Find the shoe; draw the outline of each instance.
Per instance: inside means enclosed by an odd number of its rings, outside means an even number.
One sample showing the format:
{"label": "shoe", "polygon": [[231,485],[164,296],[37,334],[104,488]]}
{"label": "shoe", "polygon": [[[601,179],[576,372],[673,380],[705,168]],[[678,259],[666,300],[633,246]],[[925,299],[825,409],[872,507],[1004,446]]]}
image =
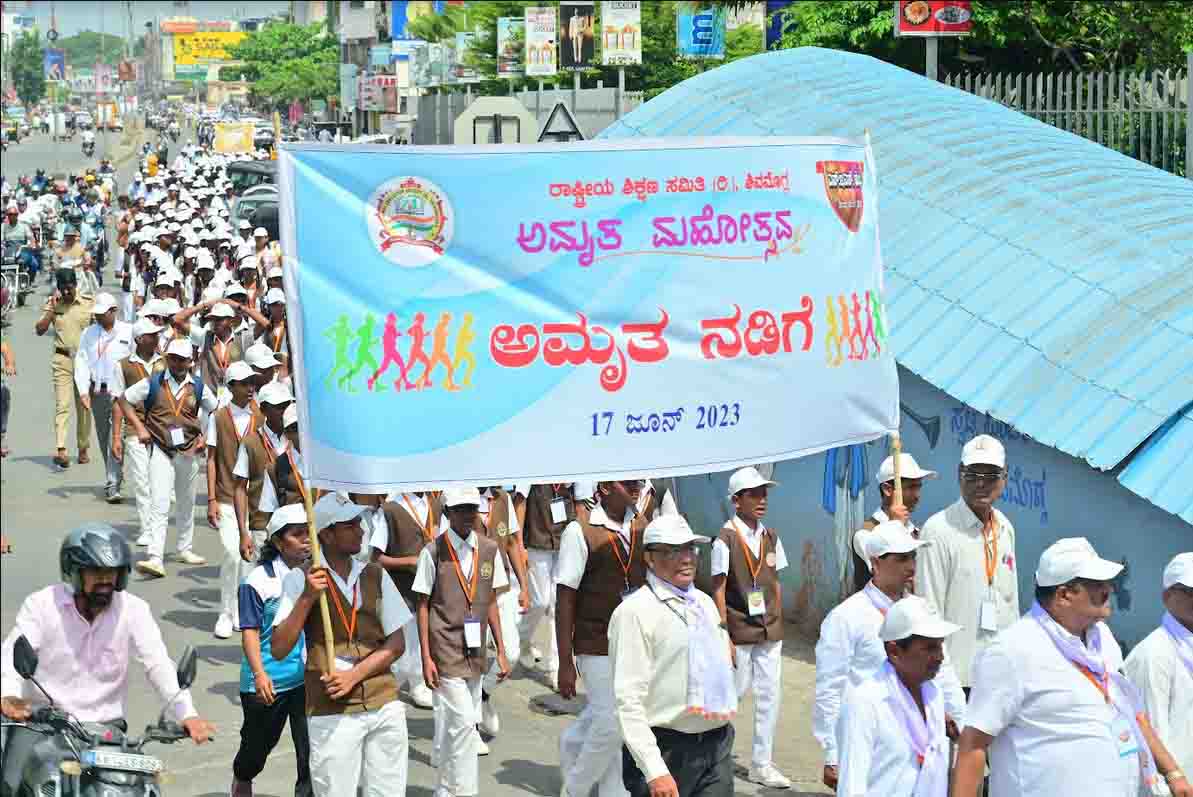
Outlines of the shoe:
{"label": "shoe", "polygon": [[69,468],[71,463],[68,456],[66,456],[64,450],[57,455],[54,456],[52,460],[55,466],[61,471]]}
{"label": "shoe", "polygon": [[548,683],[553,692],[559,692],[558,681],[558,669],[547,671],[546,675]]}
{"label": "shoe", "polygon": [[227,639],[231,637],[234,629],[232,619],[228,614],[221,613],[215,625],[214,634],[218,639]]}
{"label": "shoe", "polygon": [[777,770],[772,763],[768,763],[760,767],[751,767],[747,777],[749,781],[762,785],[768,788],[779,789],[787,789],[791,788],[791,781]]}
{"label": "shoe", "polygon": [[184,564],[195,566],[206,564],[207,560],[189,550],[175,555],[175,560]]}
{"label": "shoe", "polygon": [[536,663],[542,661],[543,655],[540,649],[533,645],[529,646],[529,654],[533,659]]}
{"label": "shoe", "polygon": [[79,451],[77,459],[78,464],[88,464],[90,461],[90,459],[87,448]]}
{"label": "shoe", "polygon": [[488,745],[478,733],[477,738],[477,756],[486,756],[490,754],[490,750]]}
{"label": "shoe", "polygon": [[523,669],[530,671],[537,669],[537,659],[534,657],[532,652],[525,652],[520,657],[518,663]]}
{"label": "shoe", "polygon": [[123,499],[119,491],[112,491],[107,495],[106,500],[108,504],[121,504]]}
{"label": "shoe", "polygon": [[149,543],[149,537],[145,534],[141,534],[135,541],[135,546],[143,548],[148,547]]}
{"label": "shoe", "polygon": [[230,797],[253,797],[253,791],[252,782],[239,781],[234,778],[232,782],[228,793]]}
{"label": "shoe", "polygon": [[433,709],[433,692],[423,683],[418,683],[409,688],[409,693],[411,701],[415,706],[424,709]]}
{"label": "shoe", "polygon": [[490,737],[496,737],[500,730],[500,721],[492,700],[482,702],[481,721],[479,727],[482,732]]}
{"label": "shoe", "polygon": [[152,558],[136,562],[136,570],[147,575],[159,578],[165,577],[166,573],[161,559]]}

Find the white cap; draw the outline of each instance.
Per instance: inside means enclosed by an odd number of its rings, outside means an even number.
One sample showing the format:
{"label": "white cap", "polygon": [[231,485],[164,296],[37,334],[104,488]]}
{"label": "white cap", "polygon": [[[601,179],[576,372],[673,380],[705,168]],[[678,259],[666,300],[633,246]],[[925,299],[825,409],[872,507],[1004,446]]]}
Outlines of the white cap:
{"label": "white cap", "polygon": [[154,284],[155,286],[163,286],[172,287],[175,285],[175,281],[171,272],[167,270],[163,270],[157,277]]}
{"label": "white cap", "polygon": [[250,269],[256,269],[258,264],[256,257],[250,254],[247,254],[241,258],[236,268],[239,270]]}
{"label": "white cap", "polygon": [[283,268],[279,265],[275,265],[268,270],[267,275],[267,279],[280,278],[284,276]]}
{"label": "white cap", "polygon": [[258,394],[258,401],[262,404],[284,404],[292,402],[294,398],[290,390],[284,383],[273,381],[262,387]]}
{"label": "white cap", "polygon": [[350,500],[346,492],[339,491],[322,496],[314,506],[316,530],[321,530],[335,524],[354,520],[366,511],[367,507],[357,505]]}
{"label": "white cap", "polygon": [[231,282],[225,287],[224,296],[229,298],[236,295],[242,295],[247,296],[247,290],[238,282]]}
{"label": "white cap", "polygon": [[749,466],[740,469],[732,474],[729,480],[729,496],[733,497],[739,492],[761,486],[770,486],[777,485],[777,482],[766,479],[755,467]]}
{"label": "white cap", "polygon": [[1037,587],[1053,587],[1067,583],[1077,578],[1081,578],[1096,581],[1108,581],[1114,579],[1123,569],[1123,565],[1100,558],[1090,542],[1084,537],[1060,539],[1044,550],[1041,555],[1035,576]]}
{"label": "white cap", "polygon": [[154,334],[160,332],[163,328],[148,318],[140,318],[133,324],[133,337],[139,337],[148,334]]}
{"label": "white cap", "polygon": [[246,219],[241,219],[238,225],[238,229],[243,230],[250,229],[251,225]]}
{"label": "white cap", "polygon": [[868,564],[872,558],[876,558],[889,554],[899,554],[908,553],[924,546],[931,544],[930,541],[917,539],[913,537],[902,521],[887,521],[877,525],[874,529],[868,531],[861,539],[862,557]]}
{"label": "white cap", "polygon": [[225,373],[225,379],[227,383],[246,381],[254,378],[255,374],[251,367],[245,361],[237,361],[230,364]]}
{"label": "white cap", "polygon": [[283,414],[283,430],[293,425],[297,425],[298,421],[297,406],[292,402],[285,410]]}
{"label": "white cap", "polygon": [[184,258],[188,259],[197,257],[198,253],[197,249],[192,245],[185,247],[184,252]]}
{"label": "white cap", "polygon": [[271,348],[267,345],[263,343],[257,343],[250,346],[245,352],[245,361],[252,367],[258,369],[264,369],[277,366],[281,364],[276,358]]}
{"label": "white cap", "polygon": [[265,228],[261,227],[256,227],[253,233],[253,237],[268,237],[268,233]]}
{"label": "white cap", "polygon": [[206,315],[213,318],[235,318],[236,314],[232,307],[222,301],[209,308]]}
{"label": "white cap", "polygon": [[106,292],[101,292],[96,294],[93,305],[93,315],[101,315],[115,308],[117,304],[115,300],[111,294]]}
{"label": "white cap", "polygon": [[264,299],[266,304],[281,303],[285,303],[285,294],[281,289],[273,288],[266,292]]}
{"label": "white cap", "polygon": [[667,514],[658,516],[648,524],[644,532],[643,545],[648,546],[654,544],[677,545],[685,545],[693,543],[706,543],[710,541],[709,537],[698,535],[694,533],[683,516],[676,514]]}
{"label": "white cap", "polygon": [[1163,589],[1168,589],[1179,584],[1193,589],[1193,552],[1185,552],[1174,557],[1163,572]]}
{"label": "white cap", "polygon": [[174,338],[169,344],[166,350],[166,355],[174,355],[190,359],[193,355],[193,348],[191,343],[187,340],[179,338]]}
{"label": "white cap", "polygon": [[450,488],[443,491],[442,498],[443,506],[447,508],[464,505],[480,506],[480,495],[478,489],[469,487],[470,488]]}
{"label": "white cap", "polygon": [[221,286],[213,284],[209,284],[204,290],[200,299],[204,302],[214,299],[219,299],[224,297],[224,293]]}
{"label": "white cap", "polygon": [[274,510],[267,526],[268,532],[270,536],[278,533],[288,526],[301,524],[306,527],[308,520],[304,505],[300,502],[281,506]]}
{"label": "white cap", "polygon": [[173,316],[181,310],[181,306],[177,300],[172,297],[158,300],[161,314],[167,316]]}
{"label": "white cap", "polygon": [[966,467],[977,464],[993,465],[999,468],[1005,468],[1006,459],[1004,446],[995,438],[989,435],[982,434],[975,437],[965,444],[962,450],[961,465]]}
{"label": "white cap", "polygon": [[914,636],[932,639],[943,639],[959,631],[961,627],[943,620],[932,605],[922,597],[911,595],[895,602],[887,612],[879,633],[880,640],[884,642],[902,640]]}
{"label": "white cap", "polygon": [[[900,479],[935,479],[938,475],[936,471],[922,469],[911,454],[900,453]],[[888,456],[881,464],[875,481],[880,484],[892,481],[894,477],[894,456]]]}

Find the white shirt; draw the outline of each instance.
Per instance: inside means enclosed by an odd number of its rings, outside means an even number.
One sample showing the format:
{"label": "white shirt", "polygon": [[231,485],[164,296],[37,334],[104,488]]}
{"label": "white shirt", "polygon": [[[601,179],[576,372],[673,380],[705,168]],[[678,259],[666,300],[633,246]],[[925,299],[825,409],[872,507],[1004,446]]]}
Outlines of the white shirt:
{"label": "white shirt", "polygon": [[993,588],[989,585],[986,575],[986,546],[981,522],[961,498],[956,503],[930,517],[922,529],[921,538],[933,544],[918,550],[916,581],[916,593],[932,603],[945,620],[961,626],[961,630],[946,639],[946,648],[963,686],[972,686],[970,671],[975,656],[993,641],[997,632],[981,630],[980,619],[982,603],[994,600],[996,623],[1000,630],[1012,625],[1020,615],[1014,529],[1009,520],[998,509],[994,509],[994,539],[998,540]]}
{"label": "white shirt", "polygon": [[110,331],[106,331],[98,323],[90,325],[82,334],[74,362],[74,380],[80,395],[87,395],[93,383],[98,390],[104,384],[110,392],[115,390],[115,372],[120,370],[118,362],[127,357],[134,345],[131,324],[117,320]]}
{"label": "white shirt", "polygon": [[[878,636],[886,612],[895,602],[869,581],[865,587],[848,598],[831,611],[822,624],[816,648],[815,699],[813,710],[813,735],[824,749],[826,765],[838,765],[839,742],[837,731],[842,702],[848,689],[859,685],[874,677],[887,659],[884,646]],[[952,664],[946,659],[935,681],[944,699],[946,711],[961,728],[965,718],[965,699]]]}
{"label": "white shirt", "polygon": [[[891,695],[884,678],[876,673],[857,686],[850,687],[846,694],[837,730],[840,741],[840,758],[837,797],[913,797],[920,770],[916,763],[916,754],[891,703]],[[938,797],[948,797],[943,789]]]}
{"label": "white shirt", "polygon": [[[225,405],[229,408],[238,439],[243,438],[247,431],[253,416],[252,406],[242,407],[232,403]],[[217,413],[212,412],[208,418],[206,437],[208,447],[214,449],[217,445],[217,432],[216,421]],[[245,449],[242,443],[238,449],[237,465],[239,464],[240,452]],[[246,456],[246,474],[243,478],[247,478],[247,453]]]}
{"label": "white shirt", "polygon": [[[580,525],[577,521],[572,521],[565,528],[561,537],[555,582],[577,591],[585,573],[589,552],[588,545]],[[632,541],[630,529],[634,515],[633,511],[627,508],[620,523],[610,519],[601,503],[591,510],[589,524],[609,529],[620,537],[623,555],[630,551]]]}
{"label": "white shirt", "polygon": [[[1126,659],[1124,673],[1141,693],[1151,725],[1183,771],[1189,773],[1193,772],[1193,675],[1176,653],[1173,639],[1162,626],[1156,629],[1135,647]],[[1163,777],[1156,777],[1152,794],[1165,797],[1171,793]]]}
{"label": "white shirt", "polygon": [[[881,508],[872,513],[871,517],[875,522],[880,524],[892,520]],[[920,529],[909,519],[902,522],[904,526],[908,531],[914,537],[919,535]]]}
{"label": "white shirt", "polygon": [[[429,596],[432,592],[436,581],[437,570],[433,545],[425,545],[420,552],[415,577],[412,588],[414,592]],[[450,527],[446,533],[449,543],[456,553],[462,574],[466,580],[471,579],[475,552],[477,545],[477,536],[474,531],[465,541]],[[508,577],[504,568],[503,557],[497,554],[494,559],[494,569],[492,587],[494,591],[502,589],[509,585]]]}
{"label": "white shirt", "polygon": [[[393,634],[413,619],[412,614],[391,578],[384,574],[380,579],[382,599],[381,620],[382,629],[387,636]],[[282,582],[282,593],[273,622],[275,629],[292,612],[295,604],[305,588],[306,572],[299,567],[288,572]],[[361,606],[361,590],[353,591],[367,563],[352,559],[349,577],[346,582],[332,569],[328,568],[331,580],[340,593],[346,611],[349,603],[357,607]]]}
{"label": "white shirt", "polygon": [[[688,627],[683,600],[649,571],[646,587],[635,591],[622,601],[611,617],[609,629],[609,652],[617,719],[624,743],[648,781],[669,773],[659,751],[652,727],[665,727],[679,732],[693,734],[718,729],[727,723],[723,720],[708,719],[687,711],[688,653]],[[719,614],[711,597],[697,589],[696,595],[700,608],[719,626]],[[717,632],[728,657],[728,634],[718,626]]]}
{"label": "white shirt", "polygon": [[[752,530],[735,514],[726,525],[731,526],[736,530],[740,538],[744,539],[755,560],[760,556],[761,544],[766,527],[759,521],[756,529]],[[714,540],[711,551],[711,576],[728,575],[730,555],[729,547],[719,538]],[[774,537],[775,549],[775,570],[780,571],[789,566],[781,541],[776,533]]]}
{"label": "white shirt", "polygon": [[[262,487],[258,510],[262,512],[271,513],[279,507],[277,492],[268,470],[263,475]],[[275,438],[267,426],[263,426],[267,438],[274,447],[275,454],[280,457],[288,451],[293,461],[293,467],[301,473],[303,469],[303,460],[301,452],[296,449],[291,450],[287,440],[283,437]],[[241,464],[241,458],[243,454],[243,473],[248,474],[248,465],[247,450],[242,445],[234,475],[240,476]],[[279,441],[285,444],[279,449],[278,445]],[[247,475],[241,477],[247,478]]]}
{"label": "white shirt", "polygon": [[[154,368],[158,361],[162,359],[162,355],[155,352],[149,361],[144,360],[136,353],[135,348],[129,353],[128,358],[132,363],[140,365],[144,369],[147,374],[152,374]],[[124,382],[123,369],[117,366],[113,374],[113,380],[109,387],[113,394],[118,395],[123,394],[126,390],[127,386]],[[125,430],[131,433],[131,427],[126,423]]]}
{"label": "white shirt", "polygon": [[[1056,797],[1060,795],[1083,795],[1089,797],[1136,797],[1139,786],[1139,758],[1133,754],[1121,759],[1110,727],[1117,711],[1075,665],[1064,657],[1038,622],[1028,614],[1000,633],[975,660],[967,721],[969,726],[995,738],[989,750],[990,794],[1023,797]],[[1088,633],[1102,633],[1102,650],[1108,671],[1116,671],[1122,666],[1122,652],[1106,624],[1099,623]]]}
{"label": "white shirt", "polygon": [[[425,497],[412,493],[395,494],[387,495],[386,502],[397,504],[403,512],[407,513],[420,527],[425,528],[427,522],[430,506]],[[389,534],[388,525],[385,521],[382,512],[381,522],[374,526],[371,536],[367,536],[369,547],[378,549],[383,552],[388,549]],[[441,534],[451,526],[445,514],[440,517],[440,524],[435,536]],[[511,510],[512,523],[516,521]]]}
{"label": "white shirt", "polygon": [[[127,388],[124,393],[125,400],[134,406],[143,405],[149,396],[150,384],[150,379],[146,378]],[[201,429],[206,426],[207,416],[218,407],[216,398],[210,390],[204,389],[199,409],[198,420]],[[173,396],[178,396],[188,384],[192,384],[188,375],[186,384],[176,381],[171,372],[166,369],[162,383],[162,390],[168,388]]]}

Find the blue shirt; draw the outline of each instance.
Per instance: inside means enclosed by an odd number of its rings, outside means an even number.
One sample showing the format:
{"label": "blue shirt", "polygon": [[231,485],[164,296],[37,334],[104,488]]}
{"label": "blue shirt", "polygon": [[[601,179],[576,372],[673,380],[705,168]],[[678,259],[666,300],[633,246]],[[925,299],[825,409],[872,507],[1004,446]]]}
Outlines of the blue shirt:
{"label": "blue shirt", "polygon": [[[289,654],[281,661],[275,660],[271,653],[271,640],[274,618],[282,592],[282,581],[290,570],[281,559],[276,558],[254,568],[238,590],[240,629],[257,629],[260,634],[261,658],[265,671],[272,681],[274,690],[278,693],[303,686],[304,674],[305,640],[302,634]],[[246,656],[242,656],[242,662],[240,678],[240,693],[255,693],[255,685],[253,673]]]}

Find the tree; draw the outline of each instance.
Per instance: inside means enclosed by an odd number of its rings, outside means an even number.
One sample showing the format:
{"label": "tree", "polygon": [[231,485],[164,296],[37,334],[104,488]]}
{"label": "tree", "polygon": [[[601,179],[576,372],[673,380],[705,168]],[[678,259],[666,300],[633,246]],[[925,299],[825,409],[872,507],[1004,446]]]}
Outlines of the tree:
{"label": "tree", "polygon": [[44,55],[36,32],[26,31],[17,38],[10,50],[8,58],[10,65],[12,81],[19,99],[27,106],[37,102],[44,96],[45,90],[44,65]]}
{"label": "tree", "polygon": [[244,64],[221,68],[220,75],[221,80],[239,80],[241,75],[252,84],[251,92],[275,105],[284,102],[325,99],[338,93],[339,46],[336,37],[329,35],[324,23],[319,22],[304,26],[279,22],[259,28],[229,50],[229,55]]}
{"label": "tree", "polygon": [[97,62],[115,66],[123,59],[125,40],[120,36],[87,30],[71,36],[60,38],[54,45],[64,50],[67,64],[75,67],[92,68]]}

